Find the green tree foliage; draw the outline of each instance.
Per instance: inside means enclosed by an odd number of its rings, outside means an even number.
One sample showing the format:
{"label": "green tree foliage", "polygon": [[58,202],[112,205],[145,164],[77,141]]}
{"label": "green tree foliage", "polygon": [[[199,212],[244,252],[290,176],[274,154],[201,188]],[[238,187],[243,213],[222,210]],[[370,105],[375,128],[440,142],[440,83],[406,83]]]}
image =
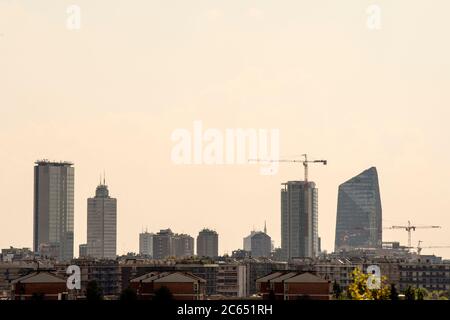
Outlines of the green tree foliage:
{"label": "green tree foliage", "polygon": [[405,300],[416,300],[416,290],[410,286],[405,290],[404,294],[405,296]]}
{"label": "green tree foliage", "polygon": [[448,300],[448,296],[449,292],[448,291],[444,291],[436,290],[429,293],[427,299],[432,300]]}
{"label": "green tree foliage", "polygon": [[386,279],[384,278],[381,279],[381,285],[379,289],[370,289],[367,284],[368,283],[369,275],[362,272],[359,268],[355,268],[352,273],[353,282],[349,286],[348,290],[349,298],[353,300],[388,300],[390,297],[390,291],[389,286],[386,285]]}
{"label": "green tree foliage", "polygon": [[428,298],[429,294],[429,293],[426,289],[422,288],[417,288],[416,291],[416,299],[419,300],[425,300],[425,298]]}

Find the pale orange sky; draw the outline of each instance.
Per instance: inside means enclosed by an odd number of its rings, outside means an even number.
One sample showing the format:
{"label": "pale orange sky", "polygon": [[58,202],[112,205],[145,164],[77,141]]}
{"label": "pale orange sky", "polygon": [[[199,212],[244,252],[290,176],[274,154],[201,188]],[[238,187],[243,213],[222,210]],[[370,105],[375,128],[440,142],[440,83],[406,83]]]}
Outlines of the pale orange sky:
{"label": "pale orange sky", "polygon": [[[242,240],[253,228],[262,229],[265,220],[276,246],[280,246],[280,183],[303,178],[302,166],[284,164],[276,176],[261,176],[257,165],[223,166],[176,166],[171,161],[171,133],[178,128],[192,129],[193,120],[201,120],[206,128],[275,128],[280,130],[281,156],[289,157],[307,153],[312,157],[329,159],[329,166],[311,166],[310,177],[319,187],[319,231],[324,249],[333,250],[338,185],[370,166],[377,166],[380,180],[384,225],[412,223],[442,225],[443,229],[415,231],[413,243],[423,239],[423,246],[450,245],[449,139],[450,69],[449,19],[450,3],[446,0],[412,0],[224,1],[106,1],[70,0],[0,1],[0,248],[15,246],[32,247],[33,189],[33,162],[37,159],[67,160],[75,162],[75,254],[79,243],[86,242],[86,199],[94,194],[100,173],[105,169],[111,194],[118,199],[118,252],[138,251],[138,233],[145,227],[154,232],[167,227],[196,236],[200,228],[207,227],[218,230],[220,254],[242,247]],[[66,27],[66,8],[70,3],[81,6],[82,22],[80,31],[69,31]],[[366,28],[366,8],[376,2],[382,9],[381,31]],[[384,230],[384,241],[398,240],[405,244],[408,236],[404,231]],[[424,249],[424,253],[433,253],[450,257],[450,249]]]}

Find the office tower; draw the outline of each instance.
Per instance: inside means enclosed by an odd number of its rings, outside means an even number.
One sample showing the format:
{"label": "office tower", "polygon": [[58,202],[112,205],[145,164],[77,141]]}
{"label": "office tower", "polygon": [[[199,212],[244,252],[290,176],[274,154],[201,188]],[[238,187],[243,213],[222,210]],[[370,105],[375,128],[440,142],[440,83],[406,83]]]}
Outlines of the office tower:
{"label": "office tower", "polygon": [[34,206],[33,243],[34,251],[46,256],[52,257],[60,261],[66,261],[73,258],[74,244],[74,168],[72,163],[68,162],[51,162],[47,160],[35,161],[34,174]]}
{"label": "office tower", "polygon": [[79,247],[79,256],[77,257],[82,258],[86,258],[87,256],[87,244],[80,244]]}
{"label": "office tower", "polygon": [[257,232],[253,230],[248,236],[244,237],[243,242],[243,250],[249,252],[251,252],[251,242],[252,236]]}
{"label": "office tower", "polygon": [[272,244],[271,237],[264,232],[259,231],[254,234],[251,238],[251,256],[256,258],[257,257],[270,257]]}
{"label": "office tower", "polygon": [[176,257],[192,257],[194,254],[194,238],[186,234],[178,234],[174,235],[172,240],[173,248],[173,255]]}
{"label": "office tower", "polygon": [[117,219],[117,200],[109,196],[108,187],[103,180],[103,185],[101,182],[97,187],[95,197],[87,199],[87,206],[88,210],[87,215],[87,253],[89,257],[101,259],[116,259]]}
{"label": "office tower", "polygon": [[270,257],[271,253],[272,246],[272,242],[271,238],[267,233],[266,224],[264,227],[264,231],[251,231],[250,235],[243,239],[244,245],[244,251],[250,252],[252,257]]}
{"label": "office tower", "polygon": [[154,233],[150,233],[146,231],[139,234],[139,254],[145,256],[149,258],[153,258],[153,241]]}
{"label": "office tower", "polygon": [[380,248],[382,245],[382,212],[380,195],[377,171],[375,167],[371,167],[358,175],[345,182],[339,186],[336,223],[335,246],[335,252],[343,249],[362,248]]}
{"label": "office tower", "polygon": [[199,232],[197,239],[197,256],[202,257],[218,257],[218,234],[216,231],[208,229],[204,229]]}
{"label": "office tower", "polygon": [[316,257],[319,252],[318,221],[318,191],[314,182],[296,181],[291,181],[282,184],[281,197],[281,245],[285,259],[289,259],[297,257]]}
{"label": "office tower", "polygon": [[153,258],[156,259],[164,259],[168,257],[173,256],[173,243],[172,239],[174,234],[173,233],[170,229],[163,229],[165,230],[160,230],[158,233],[154,235],[153,240]]}

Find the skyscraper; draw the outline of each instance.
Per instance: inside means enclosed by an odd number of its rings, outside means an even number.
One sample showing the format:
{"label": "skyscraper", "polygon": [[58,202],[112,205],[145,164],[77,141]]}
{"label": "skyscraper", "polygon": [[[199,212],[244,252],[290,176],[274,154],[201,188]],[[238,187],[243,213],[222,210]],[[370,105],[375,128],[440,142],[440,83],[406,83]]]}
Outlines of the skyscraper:
{"label": "skyscraper", "polygon": [[197,255],[201,257],[218,257],[218,235],[216,231],[208,229],[204,229],[199,232],[197,238]]}
{"label": "skyscraper", "polygon": [[99,258],[116,259],[117,216],[117,199],[109,197],[109,191],[107,185],[104,183],[97,185],[95,197],[87,199],[87,206],[88,210],[87,215],[87,256],[95,258]]}
{"label": "skyscraper", "polygon": [[296,181],[291,181],[282,184],[281,197],[281,246],[284,257],[288,260],[295,257],[316,257],[319,252],[318,221],[318,191],[314,182]]}
{"label": "skyscraper", "polygon": [[371,167],[358,175],[345,182],[339,186],[336,223],[335,246],[335,252],[342,249],[361,248],[378,248],[382,246],[382,212],[380,195],[377,171],[375,167]]}
{"label": "skyscraper", "polygon": [[150,233],[146,231],[139,234],[139,254],[142,255],[146,256],[149,258],[153,258],[153,241],[154,233]]}
{"label": "skyscraper", "polygon": [[74,168],[72,163],[68,162],[51,162],[47,160],[35,161],[34,174],[34,206],[33,243],[34,251],[53,257],[61,261],[69,260],[73,258],[74,247]]}

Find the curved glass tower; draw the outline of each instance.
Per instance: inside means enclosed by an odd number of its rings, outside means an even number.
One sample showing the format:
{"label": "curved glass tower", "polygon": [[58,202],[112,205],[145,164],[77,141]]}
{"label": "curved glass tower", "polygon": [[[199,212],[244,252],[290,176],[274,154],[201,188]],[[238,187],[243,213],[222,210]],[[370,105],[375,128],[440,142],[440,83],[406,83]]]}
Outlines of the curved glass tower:
{"label": "curved glass tower", "polygon": [[371,167],[358,175],[345,182],[339,186],[337,212],[335,243],[335,251],[345,250],[359,248],[380,248],[382,245],[382,212],[380,195],[377,171],[375,167]]}

